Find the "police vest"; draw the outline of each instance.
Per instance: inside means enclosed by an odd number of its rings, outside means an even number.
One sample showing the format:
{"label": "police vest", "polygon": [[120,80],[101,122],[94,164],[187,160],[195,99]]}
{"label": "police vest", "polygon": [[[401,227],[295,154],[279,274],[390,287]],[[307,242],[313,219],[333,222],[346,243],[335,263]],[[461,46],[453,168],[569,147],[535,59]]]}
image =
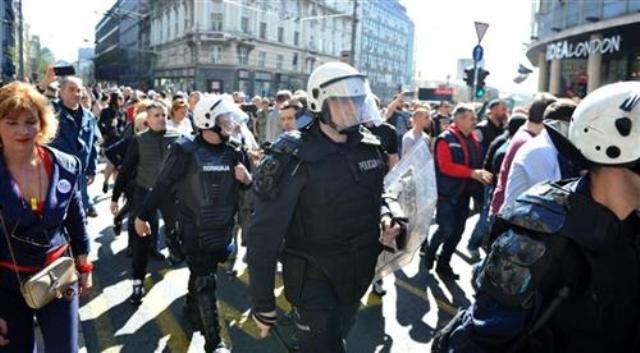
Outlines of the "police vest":
{"label": "police vest", "polygon": [[483,288],[504,304],[511,306],[539,305],[538,313],[548,309],[559,294],[561,288],[566,288],[566,296],[539,329],[530,336],[523,352],[631,352],[634,344],[638,344],[637,330],[640,319],[640,243],[640,229],[630,228],[623,232],[623,223],[609,210],[584,194],[588,188],[587,176],[570,184],[541,184],[531,189],[501,213],[512,230],[497,238],[481,275],[485,277]]}
{"label": "police vest", "polygon": [[[312,129],[304,138],[299,155],[302,160],[298,161],[300,172],[306,173],[306,183],[299,196],[289,231],[285,239],[285,253],[290,251],[297,255],[303,254],[311,266],[320,270],[325,278],[330,281],[340,300],[346,303],[352,303],[360,299],[370,284],[381,247],[378,241],[380,234],[379,226],[385,168],[379,147],[379,140],[368,132],[360,142],[339,147],[327,146],[317,130]],[[297,284],[285,282],[285,290],[290,290]],[[286,271],[290,271],[289,265],[283,261]],[[327,148],[334,149],[329,152],[324,152]],[[296,299],[288,296],[295,303]]]}
{"label": "police vest", "polygon": [[196,236],[202,251],[215,251],[224,250],[229,242],[236,212],[238,203],[239,187],[234,175],[234,167],[238,160],[237,155],[238,151],[228,146],[216,151],[200,142],[189,141],[185,138],[180,140],[180,145],[193,156],[191,164],[184,178],[176,187],[181,230],[183,237]]}
{"label": "police vest", "polygon": [[[453,163],[474,167],[470,165],[470,152],[464,139],[457,130],[449,128],[438,137],[436,143],[436,148],[439,143],[447,143]],[[467,178],[457,178],[446,175],[440,171],[439,164],[436,159],[436,178],[439,197],[443,199],[454,198],[461,195],[467,185],[471,180]],[[474,144],[479,152],[478,143],[474,140]],[[435,157],[437,160],[437,152]]]}
{"label": "police vest", "polygon": [[151,188],[155,182],[157,176],[158,176],[162,162],[168,151],[170,144],[175,141],[181,136],[176,132],[170,131],[164,132],[156,132],[151,129],[135,137],[137,138],[139,153],[139,158],[137,168],[137,175],[136,180],[138,185],[145,188]]}

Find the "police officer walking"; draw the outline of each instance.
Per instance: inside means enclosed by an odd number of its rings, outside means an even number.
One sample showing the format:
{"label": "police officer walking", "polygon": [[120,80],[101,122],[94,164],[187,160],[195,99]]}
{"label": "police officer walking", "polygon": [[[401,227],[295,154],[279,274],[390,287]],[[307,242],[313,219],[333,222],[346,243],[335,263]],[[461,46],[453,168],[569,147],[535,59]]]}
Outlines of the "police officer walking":
{"label": "police officer walking", "polygon": [[255,174],[254,189],[259,199],[253,216],[248,239],[248,262],[250,274],[250,289],[253,307],[252,316],[265,336],[276,321],[274,290],[274,274],[279,255],[283,266],[283,277],[286,297],[296,308],[299,315],[297,326],[300,330],[300,349],[302,353],[345,353],[344,340],[354,323],[360,300],[373,279],[376,262],[383,244],[391,244],[401,229],[387,210],[387,201],[382,198],[385,169],[379,139],[360,125],[367,121],[381,121],[365,76],[346,63],[332,62],[320,66],[311,74],[308,82],[309,110],[317,117],[300,130],[283,134],[271,147]]}
{"label": "police officer walking", "polygon": [[588,168],[588,173],[581,178],[535,186],[503,209],[491,252],[483,264],[475,283],[478,288],[475,303],[455,317],[436,338],[433,347],[435,352],[640,352],[640,238],[640,220],[636,211],[640,203],[640,82],[623,82],[602,87],[586,97],[575,110],[569,129],[569,142],[549,126],[547,130],[561,153],[573,156],[576,161]]}
{"label": "police officer walking", "polygon": [[135,221],[136,232],[144,237],[152,233],[149,223],[165,196],[170,195],[177,202],[179,232],[183,250],[190,270],[189,285],[185,312],[198,329],[205,335],[205,351],[218,353],[229,352],[220,338],[215,290],[216,286],[216,272],[218,264],[225,261],[231,251],[230,246],[235,215],[238,209],[239,190],[248,188],[253,180],[248,170],[249,164],[247,155],[229,141],[230,137],[236,135],[245,114],[234,105],[230,96],[206,95],[197,104],[194,110],[194,124],[200,131],[194,139],[183,137],[172,145],[155,183]]}

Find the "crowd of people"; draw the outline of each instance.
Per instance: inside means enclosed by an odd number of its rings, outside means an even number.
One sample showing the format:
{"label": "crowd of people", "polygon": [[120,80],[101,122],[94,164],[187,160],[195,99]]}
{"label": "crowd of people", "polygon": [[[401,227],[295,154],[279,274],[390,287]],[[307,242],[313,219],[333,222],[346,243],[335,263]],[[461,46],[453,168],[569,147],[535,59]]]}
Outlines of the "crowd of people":
{"label": "crowd of people", "polygon": [[[183,313],[205,337],[207,352],[228,352],[220,337],[216,295],[218,264],[234,260],[239,246],[246,246],[253,319],[265,337],[276,322],[274,275],[278,260],[282,265],[286,299],[294,305],[301,352],[345,353],[344,341],[354,322],[360,299],[371,285],[379,252],[394,242],[405,226],[383,188],[383,177],[422,141],[429,147],[424,158],[434,159],[438,196],[435,220],[436,230],[420,247],[424,272],[434,270],[442,279],[459,280],[451,262],[471,214],[480,214],[466,247],[469,263],[475,263],[473,281],[477,302],[461,312],[435,337],[434,352],[575,351],[587,347],[631,347],[633,332],[617,323],[607,333],[562,329],[562,323],[581,307],[600,311],[579,314],[605,328],[617,312],[628,318],[640,315],[635,303],[629,316],[621,310],[640,294],[638,283],[624,287],[625,292],[611,292],[603,268],[619,268],[623,263],[637,270],[637,254],[625,248],[637,232],[637,220],[631,211],[640,206],[638,171],[638,84],[618,84],[598,90],[580,103],[543,93],[536,94],[529,106],[511,107],[502,99],[485,102],[480,118],[475,105],[443,101],[433,105],[413,100],[409,94],[399,93],[386,107],[371,91],[365,77],[345,63],[327,63],[310,75],[307,90],[277,92],[274,98],[200,92],[142,91],[128,87],[85,86],[78,77],[55,77],[52,67],[37,85],[16,82],[0,87],[0,234],[0,352],[34,351],[34,316],[43,332],[46,352],[77,352],[78,297],[90,291],[93,266],[87,256],[90,244],[85,217],[98,217],[87,187],[95,180],[98,165],[104,161],[102,193],[110,194],[114,234],[119,235],[126,219],[132,284],[130,303],[139,306],[145,298],[144,280],[150,258],[177,266],[186,261],[191,274]],[[42,273],[57,273],[61,257],[72,257],[78,279],[56,284],[61,295],[47,299],[40,308],[29,304],[26,282]],[[606,305],[613,312],[602,314],[603,306],[582,301],[588,293],[620,301],[620,305]],[[612,250],[592,254],[606,240],[622,255],[617,260]],[[164,222],[165,245],[159,242],[159,216]],[[381,281],[373,283],[373,293],[385,295]],[[553,262],[563,271],[549,275]],[[166,244],[168,259],[161,251]]]}

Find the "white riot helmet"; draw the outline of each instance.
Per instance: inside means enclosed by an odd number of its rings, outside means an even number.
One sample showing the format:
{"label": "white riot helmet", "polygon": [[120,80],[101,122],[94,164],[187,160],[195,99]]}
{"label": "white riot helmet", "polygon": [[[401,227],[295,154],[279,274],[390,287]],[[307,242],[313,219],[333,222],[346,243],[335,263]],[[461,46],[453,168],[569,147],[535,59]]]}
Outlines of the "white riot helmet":
{"label": "white riot helmet", "polygon": [[308,99],[308,107],[310,111],[319,115],[322,122],[332,126],[340,132],[366,122],[374,122],[377,126],[383,121],[378,111],[368,82],[365,76],[349,65],[341,62],[332,62],[321,65],[310,74],[307,87]]}
{"label": "white riot helmet", "polygon": [[215,132],[224,131],[230,137],[246,119],[246,114],[234,104],[233,99],[230,95],[222,95],[208,94],[203,96],[194,108],[194,123],[196,127],[202,130],[207,130],[212,129],[217,131]]}
{"label": "white riot helmet", "polygon": [[569,130],[569,139],[584,158],[592,164],[605,165],[628,165],[635,164],[640,161],[640,82],[621,82],[604,86],[589,94],[577,107],[573,115]]}

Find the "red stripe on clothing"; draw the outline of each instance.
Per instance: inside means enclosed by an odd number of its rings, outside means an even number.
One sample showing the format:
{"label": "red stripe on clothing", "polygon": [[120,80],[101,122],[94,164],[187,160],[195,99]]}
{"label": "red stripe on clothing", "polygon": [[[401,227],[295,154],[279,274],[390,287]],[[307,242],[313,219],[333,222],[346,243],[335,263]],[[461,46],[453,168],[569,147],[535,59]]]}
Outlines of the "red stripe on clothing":
{"label": "red stripe on clothing", "polygon": [[[453,161],[449,145],[449,143],[439,143],[444,140],[439,139],[436,145],[436,159],[440,172],[448,176],[458,178],[470,178],[473,170],[465,164],[458,164]],[[462,139],[457,129],[449,127],[449,129],[454,135],[460,144],[464,154],[465,163],[468,163],[468,153],[466,143]]]}
{"label": "red stripe on clothing", "polygon": [[45,263],[43,267],[24,266],[20,265],[15,266],[11,260],[0,261],[0,267],[3,267],[12,271],[22,272],[27,273],[32,272],[36,272],[47,266],[52,263],[63,255],[68,248],[68,244],[64,244],[53,250],[48,253],[45,259]]}
{"label": "red stripe on clothing", "polygon": [[[47,150],[41,146],[37,146],[37,152],[41,161],[42,161],[47,177],[48,181],[50,184],[53,171],[53,163],[51,154]],[[45,193],[43,199],[39,200],[37,206],[37,210],[33,210],[35,214],[42,218],[43,216],[46,203],[47,196]]]}

